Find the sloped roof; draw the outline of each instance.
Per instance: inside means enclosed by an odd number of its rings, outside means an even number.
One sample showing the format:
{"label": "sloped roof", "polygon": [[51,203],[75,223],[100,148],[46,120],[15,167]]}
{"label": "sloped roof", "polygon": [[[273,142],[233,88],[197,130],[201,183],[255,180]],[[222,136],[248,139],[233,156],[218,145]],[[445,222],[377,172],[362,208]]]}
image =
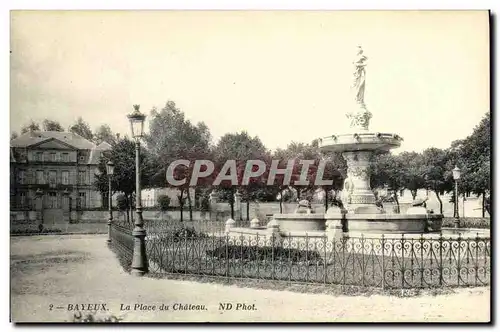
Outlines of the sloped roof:
{"label": "sloped roof", "polygon": [[113,147],[110,144],[104,141],[102,142],[98,145],[97,145],[96,149],[99,150],[109,150]]}
{"label": "sloped roof", "polygon": [[88,164],[92,164],[96,165],[99,164],[99,161],[101,157],[106,150],[91,149],[90,154],[88,161]]}
{"label": "sloped roof", "polygon": [[88,149],[90,150],[96,148],[96,145],[92,142],[88,140],[77,134],[69,132],[45,131],[34,131],[32,132],[28,132],[10,141],[11,147],[28,147],[47,140],[52,139],[56,139],[72,146],[78,149]]}
{"label": "sloped roof", "polygon": [[10,162],[16,162],[16,161],[13,150],[12,149],[11,147],[10,152]]}

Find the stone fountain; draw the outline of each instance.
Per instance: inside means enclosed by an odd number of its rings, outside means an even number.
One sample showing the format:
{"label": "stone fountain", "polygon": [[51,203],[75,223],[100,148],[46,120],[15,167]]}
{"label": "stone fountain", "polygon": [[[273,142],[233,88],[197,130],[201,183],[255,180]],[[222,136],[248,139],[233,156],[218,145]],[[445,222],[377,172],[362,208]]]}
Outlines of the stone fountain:
{"label": "stone fountain", "polygon": [[344,222],[347,222],[347,228],[349,232],[406,233],[421,233],[440,230],[442,221],[442,215],[429,214],[424,206],[410,208],[406,214],[386,214],[383,209],[375,205],[376,199],[370,185],[370,175],[369,170],[372,157],[376,152],[386,152],[400,146],[403,139],[395,133],[369,132],[369,126],[372,115],[367,108],[364,100],[366,80],[366,64],[367,58],[363,53],[362,49],[359,45],[354,65],[353,83],[351,87],[353,94],[353,101],[352,108],[346,115],[350,122],[350,130],[346,133],[339,135],[334,135],[320,139],[320,148],[327,152],[341,152],[347,164],[347,177],[344,182],[342,200],[345,206],[345,211],[340,211],[333,209],[329,209],[325,217],[327,221],[335,221],[339,219],[339,214],[343,214]]}
{"label": "stone fountain", "polygon": [[342,236],[347,230],[350,234],[363,233],[377,233],[381,234],[402,233],[408,234],[436,232],[441,230],[442,215],[429,213],[425,207],[416,205],[408,210],[406,214],[388,214],[381,208],[375,205],[376,199],[370,185],[370,165],[372,157],[376,152],[386,152],[400,146],[403,140],[398,134],[369,131],[369,125],[372,114],[367,108],[364,100],[366,79],[366,64],[367,58],[363,53],[362,47],[358,46],[357,56],[354,62],[354,71],[352,88],[353,98],[352,108],[345,114],[350,121],[349,128],[346,133],[320,138],[320,147],[323,151],[341,153],[347,164],[347,177],[344,181],[344,187],[342,193],[343,210],[337,207],[330,207],[325,215],[313,212],[306,202],[301,202],[294,214],[275,214],[271,223],[272,229],[276,234],[278,228],[281,236],[297,235],[322,236],[326,234],[330,237]]}

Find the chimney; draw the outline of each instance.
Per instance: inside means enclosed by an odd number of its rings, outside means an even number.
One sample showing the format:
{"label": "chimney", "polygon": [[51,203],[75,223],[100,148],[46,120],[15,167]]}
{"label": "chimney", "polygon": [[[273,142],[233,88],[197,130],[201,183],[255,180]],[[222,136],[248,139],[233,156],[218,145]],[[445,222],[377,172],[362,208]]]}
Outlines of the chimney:
{"label": "chimney", "polygon": [[120,134],[118,133],[116,133],[116,139],[119,140],[120,140]]}

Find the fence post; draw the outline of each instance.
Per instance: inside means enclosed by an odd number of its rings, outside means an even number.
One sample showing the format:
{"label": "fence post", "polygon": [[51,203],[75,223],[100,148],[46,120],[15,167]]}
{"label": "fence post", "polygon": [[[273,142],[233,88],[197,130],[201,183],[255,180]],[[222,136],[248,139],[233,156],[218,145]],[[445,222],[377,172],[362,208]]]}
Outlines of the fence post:
{"label": "fence post", "polygon": [[458,238],[458,245],[457,262],[457,285],[460,286],[460,278],[461,280],[460,271],[461,270],[460,263],[460,250],[462,237],[461,239],[461,233],[459,233]]}
{"label": "fence post", "polygon": [[[364,282],[365,276],[365,262],[364,245],[364,240],[365,242],[364,234],[361,234],[361,253],[362,261],[361,270],[362,278],[361,283],[363,287],[365,286]],[[353,258],[354,259],[355,255]]]}
{"label": "fence post", "polygon": [[424,285],[424,262],[423,255],[424,245],[424,241],[423,234],[421,234],[420,237],[420,246],[421,268],[421,280],[420,282],[422,288]]}
{"label": "fence post", "polygon": [[229,235],[228,233],[226,234],[225,245],[226,267],[226,278],[229,278],[229,268],[230,264],[229,259],[229,248],[228,250],[229,244]]}
{"label": "fence post", "polygon": [[311,259],[309,253],[309,240],[307,232],[306,234],[306,244],[305,242],[306,250],[306,282],[309,282],[309,273],[310,261]]}
{"label": "fence post", "polygon": [[382,248],[382,289],[385,289],[385,258],[384,260],[385,254],[385,238],[383,233],[381,238]]}
{"label": "fence post", "polygon": [[443,282],[443,268],[442,255],[443,239],[442,234],[441,232],[439,239],[439,268],[438,266],[439,274],[439,285],[442,286]]}
{"label": "fence post", "polygon": [[243,278],[244,276],[243,270],[244,264],[244,258],[245,260],[243,253],[243,247],[244,237],[242,233],[240,236],[240,256],[239,260],[240,268],[240,277]]}
{"label": "fence post", "polygon": [[346,243],[348,239],[347,237],[342,237],[342,265],[340,266],[343,266],[342,270],[343,274],[342,283],[343,287],[345,285],[346,277],[347,261],[346,263],[345,256]]}
{"label": "fence post", "polygon": [[404,241],[405,241],[404,237],[404,233],[403,232],[401,239],[401,272],[402,276],[401,277],[401,286],[404,290],[405,286],[405,280],[404,275],[405,269],[404,271],[405,266],[404,261]]}
{"label": "fence post", "polygon": [[324,272],[324,284],[326,284],[327,278],[327,273],[328,269],[327,266],[327,257],[326,248],[327,242],[326,244],[327,238],[325,235],[322,239],[323,239],[324,256],[323,260]]}
{"label": "fence post", "polygon": [[271,255],[272,273],[272,280],[276,279],[275,278],[275,264],[274,259],[275,251],[275,241],[274,243],[276,236],[275,238],[274,233],[271,238]]}
{"label": "fence post", "polygon": [[185,274],[187,274],[188,268],[188,244],[187,240],[188,236],[187,231],[184,231],[185,245]]}
{"label": "fence post", "polygon": [[479,235],[477,232],[476,235],[475,242],[476,240],[475,247],[475,280],[474,285],[477,286],[478,278],[478,271],[479,265],[478,261],[479,243]]}
{"label": "fence post", "polygon": [[289,272],[289,282],[291,285],[291,280],[293,264],[291,256],[292,244],[293,240],[291,236],[291,233],[289,233],[288,236],[289,241],[288,250],[288,254]]}

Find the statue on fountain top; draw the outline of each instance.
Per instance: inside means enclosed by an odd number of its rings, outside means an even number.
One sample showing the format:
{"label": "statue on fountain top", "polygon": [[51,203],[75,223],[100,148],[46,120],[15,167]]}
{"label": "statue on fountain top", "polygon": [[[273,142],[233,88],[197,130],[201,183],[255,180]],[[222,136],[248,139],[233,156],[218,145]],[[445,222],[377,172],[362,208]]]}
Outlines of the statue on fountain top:
{"label": "statue on fountain top", "polygon": [[354,66],[353,81],[351,88],[353,90],[354,100],[355,101],[357,110],[353,112],[347,114],[347,116],[351,121],[350,127],[354,128],[368,131],[369,121],[373,115],[366,109],[364,98],[365,93],[366,75],[366,63],[368,58],[363,54],[362,46],[358,46],[358,50],[357,52],[355,61],[353,62]]}
{"label": "statue on fountain top", "polygon": [[351,87],[355,92],[355,101],[359,104],[364,108],[365,107],[364,102],[365,84],[366,72],[366,68],[365,70],[367,58],[363,53],[361,46],[358,46],[358,51],[356,56],[356,60],[353,63],[355,68],[353,76],[353,84]]}

